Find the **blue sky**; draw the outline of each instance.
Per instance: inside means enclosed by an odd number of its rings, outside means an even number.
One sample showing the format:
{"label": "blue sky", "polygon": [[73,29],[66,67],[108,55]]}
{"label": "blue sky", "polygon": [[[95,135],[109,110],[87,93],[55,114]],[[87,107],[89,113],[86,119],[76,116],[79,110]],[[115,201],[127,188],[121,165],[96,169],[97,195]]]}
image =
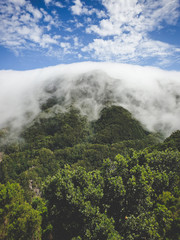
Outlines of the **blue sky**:
{"label": "blue sky", "polygon": [[69,63],[87,61],[103,61],[156,66],[164,69],[180,71],[180,11],[179,0],[76,0],[0,0],[0,69],[7,69],[22,70],[46,67],[63,63]]}

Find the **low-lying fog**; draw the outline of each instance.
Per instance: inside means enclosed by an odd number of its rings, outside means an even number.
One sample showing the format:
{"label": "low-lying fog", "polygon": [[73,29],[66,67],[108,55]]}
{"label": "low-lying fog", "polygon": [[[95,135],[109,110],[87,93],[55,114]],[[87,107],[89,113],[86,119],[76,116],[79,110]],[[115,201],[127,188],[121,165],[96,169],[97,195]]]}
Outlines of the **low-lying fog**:
{"label": "low-lying fog", "polygon": [[48,98],[55,97],[61,104],[63,110],[73,104],[81,110],[83,114],[87,114],[90,120],[97,118],[99,113],[103,106],[113,104],[125,107],[150,131],[161,131],[166,136],[170,135],[173,131],[180,129],[180,72],[170,71],[165,71],[157,68],[113,63],[102,63],[86,62],[84,63],[78,63],[67,65],[61,65],[46,68],[27,71],[20,71],[4,70],[0,71],[0,129],[11,125],[13,130],[19,130],[25,124],[29,123],[41,111],[40,107],[46,102]]}

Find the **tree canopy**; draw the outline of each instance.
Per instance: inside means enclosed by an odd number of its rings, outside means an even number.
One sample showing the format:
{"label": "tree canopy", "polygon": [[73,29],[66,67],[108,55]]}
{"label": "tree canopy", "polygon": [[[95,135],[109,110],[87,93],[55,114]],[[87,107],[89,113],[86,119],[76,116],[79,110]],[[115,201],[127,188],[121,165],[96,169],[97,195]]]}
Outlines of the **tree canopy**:
{"label": "tree canopy", "polygon": [[58,104],[57,99],[50,99],[42,108],[41,114],[29,125],[24,127],[18,138],[10,141],[9,129],[1,129],[0,134],[0,240],[17,240],[21,239],[32,240],[102,240],[142,240],[146,239],[153,240],[180,240],[180,131],[175,132],[162,142],[162,135],[148,132],[126,109],[118,106],[107,107],[101,111],[99,119],[90,121],[75,108],[71,106],[67,111],[55,111],[54,104]]}

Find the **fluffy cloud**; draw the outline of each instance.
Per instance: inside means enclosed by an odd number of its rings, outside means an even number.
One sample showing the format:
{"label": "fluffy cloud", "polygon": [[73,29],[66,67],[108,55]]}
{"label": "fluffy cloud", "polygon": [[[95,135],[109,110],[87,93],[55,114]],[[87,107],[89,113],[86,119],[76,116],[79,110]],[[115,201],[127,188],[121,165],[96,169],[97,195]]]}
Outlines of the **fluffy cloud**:
{"label": "fluffy cloud", "polygon": [[95,9],[95,8],[84,6],[86,5],[82,3],[81,0],[75,0],[73,1],[74,5],[72,7],[71,5],[71,10],[74,15],[91,15],[95,13],[99,19],[100,18],[101,18],[106,16],[104,11]]}
{"label": "fluffy cloud", "polygon": [[65,6],[60,2],[53,0],[44,0],[46,6],[48,7],[49,5],[53,5],[60,8],[64,8]]}
{"label": "fluffy cloud", "polygon": [[121,38],[119,37],[113,37],[113,40],[94,39],[92,43],[91,43],[87,46],[81,49],[85,52],[88,51],[94,54],[94,58],[97,58],[103,61],[105,60],[108,61],[112,61],[112,60],[116,61],[125,62],[129,61],[137,63],[139,59],[147,58],[152,57],[157,57],[162,60],[169,55],[174,54],[176,50],[175,51],[174,46],[158,41],[155,41],[144,37],[140,34],[122,34]]}
{"label": "fluffy cloud", "polygon": [[63,54],[69,54],[70,52],[71,44],[67,42],[61,42],[60,45],[63,50]]}
{"label": "fluffy cloud", "polygon": [[[25,49],[39,51],[55,57],[61,55],[65,57],[71,53],[73,60],[78,59],[78,56],[83,56],[83,60],[103,60],[134,63],[144,63],[146,59],[156,58],[156,62],[168,64],[168,59],[173,58],[173,62],[180,62],[179,53],[180,49],[176,46],[171,45],[165,42],[151,38],[151,33],[169,25],[175,25],[179,17],[179,0],[111,0],[105,0],[91,1],[92,6],[86,0],[65,0],[61,1],[55,0],[45,0],[41,7],[34,7],[30,0],[0,0],[0,45],[10,49],[17,53]],[[63,60],[67,63],[67,58]],[[81,40],[76,41],[77,38]]]}
{"label": "fluffy cloud", "polygon": [[10,2],[16,4],[20,6],[22,6],[26,4],[26,1],[24,0],[10,0]]}
{"label": "fluffy cloud", "polygon": [[[179,0],[156,0],[158,1],[151,0],[147,1],[129,0],[113,1],[115,0],[103,0],[102,2],[107,11],[108,18],[102,20],[96,25],[91,25],[86,28],[86,32],[90,34],[93,33],[98,34],[100,38],[95,39],[87,46],[82,49],[83,51],[92,52],[96,58],[103,60],[106,59],[112,60],[115,58],[121,61],[129,59],[137,61],[138,58],[143,57],[158,57],[167,56],[176,53],[177,49],[171,45],[163,42],[152,40],[149,36],[149,32],[159,29],[163,27],[162,23],[166,21],[166,24],[175,24],[179,16],[178,8],[179,4]],[[104,39],[108,37],[109,39]]]}
{"label": "fluffy cloud", "polygon": [[51,0],[44,0],[45,4],[47,5],[51,2],[53,1]]}
{"label": "fluffy cloud", "polygon": [[58,2],[55,2],[54,4],[56,7],[63,8],[65,7],[62,3]]}
{"label": "fluffy cloud", "polygon": [[[11,0],[2,0],[0,3],[0,13],[1,11],[0,19],[1,23],[0,28],[0,44],[8,48],[12,49],[12,45],[15,52],[19,49],[29,49],[43,47],[41,48],[46,48],[53,44],[58,44],[57,39],[52,36],[48,33],[48,29],[51,29],[51,26],[56,25],[54,19],[43,9],[38,9],[33,6],[30,1],[18,0],[13,1]],[[44,25],[43,26],[39,23],[43,21]]]}
{"label": "fluffy cloud", "polygon": [[71,8],[73,14],[78,15],[80,15],[83,11],[83,5],[80,0],[74,0],[74,4]]}
{"label": "fluffy cloud", "polygon": [[[174,24],[178,18],[179,14],[178,10],[179,4],[179,0],[171,0],[173,1],[165,0],[156,0],[158,1],[150,0],[146,1],[140,0],[142,1],[134,0],[123,0],[119,1],[109,0],[103,0],[102,2],[104,6],[107,10],[108,18],[105,20],[100,21],[99,26],[91,26],[88,31],[93,31],[97,33],[102,36],[115,35],[120,35],[124,31],[133,31],[138,32],[151,31],[161,26],[162,21],[166,21],[169,24]],[[119,30],[119,32],[116,31]]]}

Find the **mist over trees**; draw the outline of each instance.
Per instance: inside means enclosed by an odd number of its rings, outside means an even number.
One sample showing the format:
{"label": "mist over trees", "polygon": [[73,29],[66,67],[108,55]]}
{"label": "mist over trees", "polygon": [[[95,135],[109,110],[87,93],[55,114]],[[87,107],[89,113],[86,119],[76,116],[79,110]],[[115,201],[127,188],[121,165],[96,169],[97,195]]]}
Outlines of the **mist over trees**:
{"label": "mist over trees", "polygon": [[14,239],[74,240],[89,239],[96,240],[113,240],[122,239],[127,240],[160,239],[175,240],[180,239],[180,188],[180,163],[180,131],[175,132],[163,141],[161,133],[152,133],[143,127],[140,122],[136,120],[130,112],[119,106],[107,106],[102,110],[98,119],[91,121],[76,108],[72,105],[65,111],[56,111],[55,102],[49,101],[42,106],[41,113],[29,124],[24,126],[17,139],[10,140],[9,129],[1,129],[0,134],[1,141],[0,170],[0,239],[5,240]]}
{"label": "mist over trees", "polygon": [[2,71],[0,75],[0,101],[4,103],[0,105],[0,239],[5,240],[62,240],[145,240],[176,240],[180,239],[180,162],[180,130],[179,117],[180,102],[179,91],[179,72],[169,72],[154,68],[118,64],[98,63],[80,63],[78,64],[65,65],[24,72]]}
{"label": "mist over trees", "polygon": [[87,115],[89,120],[98,120],[101,111],[104,107],[113,105],[122,106],[131,112],[135,118],[143,124],[148,131],[155,132],[161,132],[165,138],[175,131],[180,129],[179,115],[180,103],[180,96],[179,92],[180,86],[180,73],[175,71],[166,71],[152,67],[144,67],[133,65],[110,63],[85,62],[83,63],[78,63],[63,65],[28,71],[0,71],[0,108],[0,128],[11,128],[11,133],[12,137],[16,136],[22,128],[33,121],[41,112],[41,111],[54,106],[54,111],[57,112],[65,111],[72,103],[83,115]]}

